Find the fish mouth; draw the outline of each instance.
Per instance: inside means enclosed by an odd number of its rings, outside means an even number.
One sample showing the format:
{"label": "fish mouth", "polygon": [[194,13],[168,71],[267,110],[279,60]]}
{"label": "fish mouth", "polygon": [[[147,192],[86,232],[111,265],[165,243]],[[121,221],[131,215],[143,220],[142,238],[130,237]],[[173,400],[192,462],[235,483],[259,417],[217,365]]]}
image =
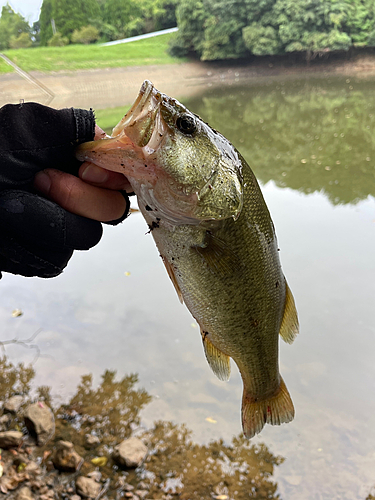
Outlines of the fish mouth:
{"label": "fish mouth", "polygon": [[104,153],[111,156],[113,160],[121,155],[120,150],[125,154],[127,159],[141,162],[146,161],[149,156],[158,149],[166,131],[166,126],[160,110],[164,95],[155,89],[151,81],[145,80],[134,103],[130,109],[114,128],[111,136],[104,139],[84,143],[79,146],[76,151],[76,158],[82,161],[92,161],[100,166],[109,170],[118,171],[124,173],[124,163],[113,161],[111,165],[100,158]]}
{"label": "fish mouth", "polygon": [[151,81],[145,80],[133,105],[123,118],[114,128],[112,133],[112,137],[117,137],[124,133],[135,144],[139,147],[144,147],[149,143],[155,129],[159,125],[160,117],[160,108],[162,96],[154,87]]}

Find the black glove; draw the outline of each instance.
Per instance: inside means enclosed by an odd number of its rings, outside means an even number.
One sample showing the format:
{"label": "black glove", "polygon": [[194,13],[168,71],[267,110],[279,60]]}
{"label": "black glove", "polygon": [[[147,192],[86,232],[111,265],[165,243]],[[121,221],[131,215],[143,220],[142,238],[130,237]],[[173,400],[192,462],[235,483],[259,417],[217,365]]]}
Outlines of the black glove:
{"label": "black glove", "polygon": [[87,250],[98,243],[102,234],[102,227],[100,222],[69,213],[58,205],[38,195],[33,188],[33,180],[36,173],[47,168],[54,168],[76,175],[81,164],[74,156],[76,145],[93,139],[95,131],[95,120],[93,112],[74,108],[58,110],[34,103],[26,103],[17,105],[6,105],[0,109],[0,270],[25,276],[54,277],[61,273],[67,264],[74,250]]}

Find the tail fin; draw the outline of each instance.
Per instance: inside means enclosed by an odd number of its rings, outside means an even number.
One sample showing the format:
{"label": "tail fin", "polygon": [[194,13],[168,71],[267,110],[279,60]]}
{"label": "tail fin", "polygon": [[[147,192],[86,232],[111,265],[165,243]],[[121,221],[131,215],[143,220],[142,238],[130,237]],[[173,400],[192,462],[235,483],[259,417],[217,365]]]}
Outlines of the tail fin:
{"label": "tail fin", "polygon": [[260,432],[266,423],[273,425],[278,425],[292,421],[294,417],[294,407],[290,395],[282,378],[281,378],[279,390],[275,395],[268,399],[257,401],[250,397],[244,385],[242,405],[242,420],[243,432],[247,438],[251,438],[256,434]]}

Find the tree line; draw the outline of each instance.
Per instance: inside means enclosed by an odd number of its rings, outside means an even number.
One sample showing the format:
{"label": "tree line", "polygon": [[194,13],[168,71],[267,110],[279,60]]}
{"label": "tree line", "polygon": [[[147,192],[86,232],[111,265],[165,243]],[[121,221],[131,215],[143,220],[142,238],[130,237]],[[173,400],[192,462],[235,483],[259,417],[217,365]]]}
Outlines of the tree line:
{"label": "tree line", "polygon": [[85,43],[109,41],[176,26],[179,30],[170,47],[171,54],[175,56],[193,55],[203,60],[234,59],[247,57],[251,55],[275,55],[293,52],[306,52],[308,58],[338,50],[347,50],[354,46],[375,46],[375,0],[43,0],[39,20],[30,27],[25,19],[7,4],[2,10],[0,21],[0,49],[23,47],[34,45],[64,45],[70,43]]}
{"label": "tree line", "polygon": [[17,13],[7,4],[2,8],[0,20],[0,50],[43,45],[61,46],[70,43],[89,43],[97,41],[104,42],[164,29],[176,26],[176,19],[175,15],[177,0],[43,0],[39,19],[31,27],[21,14]]}
{"label": "tree line", "polygon": [[375,0],[181,0],[177,8],[176,14],[179,31],[173,42],[172,55],[183,56],[194,53],[202,60],[231,59],[245,57],[251,55],[274,55],[305,51],[308,58],[317,54],[340,50],[347,50],[353,46],[375,46]]}

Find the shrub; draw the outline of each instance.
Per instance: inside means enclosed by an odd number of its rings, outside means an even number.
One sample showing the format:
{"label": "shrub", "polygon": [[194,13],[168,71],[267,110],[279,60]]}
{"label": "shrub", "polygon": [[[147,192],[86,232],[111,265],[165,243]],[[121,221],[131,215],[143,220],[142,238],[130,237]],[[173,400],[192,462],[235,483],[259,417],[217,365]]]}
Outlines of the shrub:
{"label": "shrub", "polygon": [[48,40],[48,46],[64,46],[69,44],[69,40],[68,38],[61,35],[61,33],[57,32]]}
{"label": "shrub", "polygon": [[14,49],[23,48],[27,48],[31,46],[32,42],[29,33],[23,32],[18,37],[12,36],[9,42],[9,44],[10,48]]}
{"label": "shrub", "polygon": [[96,41],[99,37],[99,30],[95,27],[90,25],[74,30],[74,31],[70,40],[74,43],[88,44]]}

